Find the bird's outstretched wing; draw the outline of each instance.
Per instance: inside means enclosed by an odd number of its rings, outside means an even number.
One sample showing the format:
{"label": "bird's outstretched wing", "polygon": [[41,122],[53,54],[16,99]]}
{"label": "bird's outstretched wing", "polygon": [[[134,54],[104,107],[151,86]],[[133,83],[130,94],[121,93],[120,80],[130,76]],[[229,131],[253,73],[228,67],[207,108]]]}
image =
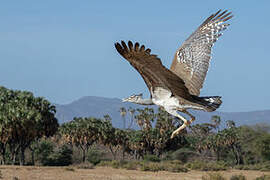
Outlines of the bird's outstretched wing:
{"label": "bird's outstretched wing", "polygon": [[115,46],[117,50],[140,74],[143,78],[150,92],[156,87],[162,87],[170,90],[173,94],[183,98],[187,100],[191,99],[189,92],[185,85],[184,81],[164,66],[163,66],[161,61],[156,55],[149,53],[152,51],[149,49],[145,49],[144,45],[140,46],[137,42],[133,45],[133,44],[130,40],[127,46],[124,41],[121,41],[121,44],[116,42]]}
{"label": "bird's outstretched wing", "polygon": [[170,70],[183,79],[190,93],[197,96],[200,94],[200,90],[203,86],[204,81],[208,70],[209,64],[211,57],[211,49],[213,45],[222,34],[221,31],[225,30],[229,24],[223,23],[225,22],[233,17],[230,12],[220,10],[214,14],[210,16],[198,27],[196,31],[191,34],[188,39],[184,41],[180,48],[176,52]]}

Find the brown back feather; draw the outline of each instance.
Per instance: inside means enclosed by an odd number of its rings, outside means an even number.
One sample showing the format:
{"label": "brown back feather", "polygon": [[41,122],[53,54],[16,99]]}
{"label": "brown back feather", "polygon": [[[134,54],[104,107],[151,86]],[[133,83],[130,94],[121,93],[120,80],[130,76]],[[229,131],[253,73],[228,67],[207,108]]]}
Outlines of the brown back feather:
{"label": "brown back feather", "polygon": [[139,43],[136,42],[134,46],[130,40],[128,43],[128,47],[124,41],[121,41],[121,44],[116,42],[115,46],[117,50],[140,74],[143,78],[149,90],[151,91],[151,86],[155,90],[155,87],[162,87],[167,89],[171,91],[173,95],[181,97],[187,100],[193,100],[188,90],[185,85],[184,81],[164,66],[162,64],[160,59],[155,54],[150,54],[151,50],[147,48],[145,51],[145,47],[143,44],[140,48]]}

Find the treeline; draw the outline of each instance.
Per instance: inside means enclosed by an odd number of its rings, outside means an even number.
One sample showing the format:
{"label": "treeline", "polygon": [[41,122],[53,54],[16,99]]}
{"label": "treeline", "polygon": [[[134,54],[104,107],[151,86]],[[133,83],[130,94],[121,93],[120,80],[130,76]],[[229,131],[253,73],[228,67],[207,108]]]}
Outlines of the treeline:
{"label": "treeline", "polygon": [[[77,117],[70,121],[59,126],[55,117],[55,107],[49,103],[46,99],[38,97],[34,97],[32,93],[24,91],[15,91],[0,87],[0,140],[1,164],[32,164],[38,163],[42,165],[66,165],[89,161],[94,164],[98,164],[101,160],[139,160],[146,159],[157,162],[161,161],[178,160],[184,163],[189,163],[195,161],[221,162],[227,166],[238,166],[259,164],[270,161],[270,141],[269,126],[265,125],[257,125],[252,127],[246,126],[236,127],[234,121],[222,121],[219,116],[213,116],[210,123],[198,124],[191,126],[175,138],[171,139],[170,134],[182,124],[176,119],[163,110],[159,108],[156,113],[152,108],[138,109],[129,109],[121,108],[120,112],[124,122],[124,127],[131,127],[131,123],[137,123],[139,130],[125,128],[121,129],[113,127],[110,116],[105,114],[104,118],[84,117]],[[129,122],[125,118],[127,111],[131,114]],[[25,152],[27,151],[28,161],[25,163]],[[196,168],[189,164],[188,168]],[[198,166],[199,162],[193,164]],[[92,147],[96,147],[95,151]]]}

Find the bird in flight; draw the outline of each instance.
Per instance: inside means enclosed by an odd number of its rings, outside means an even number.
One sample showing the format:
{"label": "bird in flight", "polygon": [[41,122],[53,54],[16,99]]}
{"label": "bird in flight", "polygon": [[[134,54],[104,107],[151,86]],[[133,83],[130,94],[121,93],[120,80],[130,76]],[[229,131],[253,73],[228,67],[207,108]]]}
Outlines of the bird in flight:
{"label": "bird in flight", "polygon": [[[232,18],[231,12],[218,10],[219,11],[209,17],[186,39],[176,52],[172,63],[170,69],[166,68],[156,54],[152,54],[150,49],[146,49],[144,45],[139,45],[138,41],[134,44],[129,40],[127,44],[123,41],[120,43],[115,43],[115,48],[140,74],[144,80],[150,92],[150,99],[143,99],[141,94],[137,95],[133,95],[122,100],[125,102],[131,102],[144,105],[157,105],[162,107],[170,114],[177,117],[184,123],[172,133],[171,138],[175,137],[177,135],[187,126],[195,120],[195,117],[187,111],[188,109],[203,110],[209,112],[215,111],[222,103],[220,96],[208,96],[200,97],[199,95],[208,70],[211,54],[212,47],[217,40],[222,34],[221,32],[230,25],[225,22]],[[189,121],[177,112],[182,112],[190,117]]]}

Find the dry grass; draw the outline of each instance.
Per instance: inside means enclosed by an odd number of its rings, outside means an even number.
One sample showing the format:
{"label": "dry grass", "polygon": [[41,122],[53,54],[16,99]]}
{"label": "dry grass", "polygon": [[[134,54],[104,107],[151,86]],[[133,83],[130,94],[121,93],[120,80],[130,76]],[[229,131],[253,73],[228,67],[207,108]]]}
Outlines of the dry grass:
{"label": "dry grass", "polygon": [[[175,173],[162,171],[156,172],[148,172],[133,170],[118,169],[114,169],[109,167],[97,167],[94,169],[79,169],[74,166],[66,167],[47,167],[27,166],[23,167],[17,166],[0,166],[3,178],[8,180],[12,179],[16,177],[20,180],[56,180],[72,180],[76,179],[81,180],[139,180],[153,180],[151,179],[160,180],[173,180],[177,179],[184,180],[200,180],[204,174],[205,175],[210,172],[194,171],[190,171],[187,173]],[[270,172],[251,171],[241,170],[229,170],[225,171],[220,171],[218,172],[228,180],[232,175],[241,174],[245,175],[247,178],[247,180],[252,180],[264,174],[266,175],[270,175]]]}

